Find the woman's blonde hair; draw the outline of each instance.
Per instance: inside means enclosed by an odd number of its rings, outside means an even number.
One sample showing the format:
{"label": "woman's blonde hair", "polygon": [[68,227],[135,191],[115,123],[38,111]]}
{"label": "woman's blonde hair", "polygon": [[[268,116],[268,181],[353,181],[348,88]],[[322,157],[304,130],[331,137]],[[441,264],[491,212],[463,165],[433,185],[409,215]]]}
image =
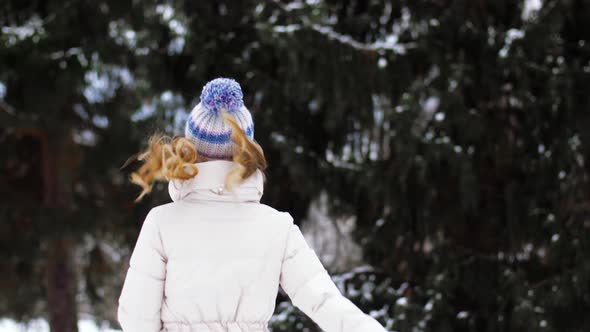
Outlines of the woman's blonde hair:
{"label": "woman's blonde hair", "polygon": [[[130,158],[130,160],[136,159],[143,162],[139,169],[130,175],[130,181],[143,189],[136,201],[140,200],[151,191],[155,181],[169,181],[175,179],[187,180],[198,175],[197,161],[205,161],[209,159],[199,156],[193,141],[184,137],[177,137],[173,138],[160,134],[155,134],[149,140],[147,149],[143,152]],[[238,184],[242,182],[258,170],[264,171],[267,165],[262,148],[255,142],[247,137],[234,118],[226,112],[220,113],[224,120],[232,129],[231,138],[237,146],[233,155],[233,161],[237,164],[227,175],[225,183],[226,189],[231,191]]]}

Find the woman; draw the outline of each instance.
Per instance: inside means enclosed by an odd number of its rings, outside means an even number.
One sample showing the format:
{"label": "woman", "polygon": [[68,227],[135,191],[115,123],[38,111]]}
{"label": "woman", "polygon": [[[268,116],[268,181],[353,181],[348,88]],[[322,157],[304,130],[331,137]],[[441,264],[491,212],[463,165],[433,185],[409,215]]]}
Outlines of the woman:
{"label": "woman", "polygon": [[143,187],[140,198],[151,190],[153,180],[169,180],[169,193],[174,202],[153,208],[147,215],[132,254],[119,301],[117,316],[124,332],[191,331],[203,332],[224,331],[236,332],[241,331],[255,332],[269,331],[268,323],[273,313],[279,284],[295,305],[327,332],[381,332],[385,330],[375,319],[365,314],[342,295],[288,213],[278,211],[259,202],[262,195],[266,163],[262,149],[253,139],[253,121],[250,113],[244,105],[240,85],[232,79],[218,78],[207,83],[203,88],[199,104],[193,109],[186,123],[185,137],[166,142],[160,137],[152,138],[147,151],[138,158],[145,163],[130,177],[133,182]]}

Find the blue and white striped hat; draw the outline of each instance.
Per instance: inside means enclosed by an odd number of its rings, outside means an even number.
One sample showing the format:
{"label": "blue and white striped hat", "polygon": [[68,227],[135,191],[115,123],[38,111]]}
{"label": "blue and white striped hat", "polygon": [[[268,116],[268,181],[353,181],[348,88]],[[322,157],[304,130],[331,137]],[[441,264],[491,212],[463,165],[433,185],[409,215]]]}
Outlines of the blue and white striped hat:
{"label": "blue and white striped hat", "polygon": [[220,112],[225,111],[231,114],[245,134],[248,138],[253,139],[254,127],[252,117],[250,112],[245,106],[243,100],[243,94],[239,83],[232,79],[226,78],[217,78],[208,82],[203,88],[200,98],[200,102],[194,107],[189,116],[185,128],[185,136],[191,139],[195,143],[197,151],[200,155],[212,159],[232,159],[235,144],[231,138],[232,129],[223,119]]}

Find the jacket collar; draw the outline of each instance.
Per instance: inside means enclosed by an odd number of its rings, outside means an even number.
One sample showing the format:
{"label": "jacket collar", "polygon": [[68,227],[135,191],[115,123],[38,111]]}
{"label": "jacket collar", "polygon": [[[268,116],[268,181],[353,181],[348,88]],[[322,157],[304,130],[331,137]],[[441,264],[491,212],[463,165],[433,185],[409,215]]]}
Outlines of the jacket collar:
{"label": "jacket collar", "polygon": [[235,186],[231,193],[224,188],[226,176],[235,165],[233,161],[218,160],[210,161],[196,163],[198,170],[198,174],[193,178],[186,180],[170,180],[168,188],[170,196],[174,202],[181,201],[214,201],[237,202],[259,202],[263,193],[263,174],[259,169],[242,183]]}

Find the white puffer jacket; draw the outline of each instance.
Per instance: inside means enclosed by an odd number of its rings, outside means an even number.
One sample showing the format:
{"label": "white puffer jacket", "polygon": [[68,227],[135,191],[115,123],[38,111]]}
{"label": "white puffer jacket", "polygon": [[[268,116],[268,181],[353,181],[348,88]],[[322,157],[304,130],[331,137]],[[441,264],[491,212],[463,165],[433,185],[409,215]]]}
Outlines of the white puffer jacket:
{"label": "white puffer jacket", "polygon": [[227,161],[210,161],[197,164],[199,172],[195,178],[185,181],[172,181],[168,187],[173,202],[152,209],[146,217],[130,259],[130,264],[120,296],[117,317],[124,332],[196,331],[201,332],[228,331],[260,332],[269,331],[268,324],[274,310],[279,284],[284,289],[294,304],[312,319],[324,330],[330,332],[381,332],[386,331],[375,319],[365,314],[342,295],[288,213],[280,212],[259,202],[263,192],[263,176],[259,171],[229,193],[223,190],[224,178],[234,163]]}

